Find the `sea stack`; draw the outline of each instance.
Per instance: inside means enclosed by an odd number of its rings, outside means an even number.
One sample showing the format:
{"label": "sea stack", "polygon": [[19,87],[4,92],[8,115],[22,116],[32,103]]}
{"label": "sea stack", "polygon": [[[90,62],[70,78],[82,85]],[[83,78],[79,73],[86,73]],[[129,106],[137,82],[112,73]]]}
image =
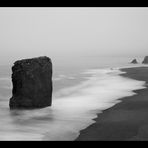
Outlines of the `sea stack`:
{"label": "sea stack", "polygon": [[148,56],[145,56],[145,57],[142,63],[144,64],[148,64]]}
{"label": "sea stack", "polygon": [[45,56],[41,56],[43,57],[40,57],[28,59],[19,60],[15,62],[12,68],[12,81],[13,87],[12,94],[12,98],[11,98],[9,103],[10,109],[30,109],[41,108],[49,106],[51,106],[52,102],[52,64],[51,59]]}
{"label": "sea stack", "polygon": [[136,59],[134,59],[130,62],[133,64],[137,64],[138,63]]}

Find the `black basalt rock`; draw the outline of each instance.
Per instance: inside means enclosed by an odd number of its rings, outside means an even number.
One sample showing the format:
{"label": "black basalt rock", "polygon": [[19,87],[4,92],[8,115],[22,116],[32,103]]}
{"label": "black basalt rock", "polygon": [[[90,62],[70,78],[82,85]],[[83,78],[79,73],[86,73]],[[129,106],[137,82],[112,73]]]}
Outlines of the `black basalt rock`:
{"label": "black basalt rock", "polygon": [[134,59],[130,62],[133,64],[137,64],[138,63],[136,59]]}
{"label": "black basalt rock", "polygon": [[145,56],[143,62],[141,63],[145,64],[148,64],[148,56]]}
{"label": "black basalt rock", "polygon": [[41,108],[49,106],[51,106],[52,102],[52,64],[51,59],[45,56],[41,57],[39,57],[30,59],[26,59],[20,60],[15,62],[12,68],[12,81],[13,87],[12,94],[12,98],[11,98],[9,103],[10,109],[30,109]]}

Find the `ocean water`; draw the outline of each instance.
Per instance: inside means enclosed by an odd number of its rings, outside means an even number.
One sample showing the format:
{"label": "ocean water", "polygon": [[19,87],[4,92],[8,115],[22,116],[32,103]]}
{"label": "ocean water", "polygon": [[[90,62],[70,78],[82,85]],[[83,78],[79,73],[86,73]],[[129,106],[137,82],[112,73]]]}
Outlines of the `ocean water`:
{"label": "ocean water", "polygon": [[[128,63],[133,58],[117,57],[88,57],[66,58],[58,57],[52,60],[53,64],[53,103],[51,107],[47,107],[42,109],[29,110],[25,110],[21,111],[19,110],[9,111],[9,100],[12,95],[11,70],[12,65],[0,66],[0,140],[50,140],[54,141],[61,140],[74,140],[78,137],[80,130],[84,129],[95,122],[93,119],[96,118],[98,113],[102,113],[102,111],[106,109],[111,107],[120,102],[122,97],[135,95],[134,90],[141,89],[145,88],[145,81],[139,81],[121,76],[122,71],[119,69],[125,67],[144,66],[141,64],[134,65]],[[142,57],[137,60],[141,61]]]}

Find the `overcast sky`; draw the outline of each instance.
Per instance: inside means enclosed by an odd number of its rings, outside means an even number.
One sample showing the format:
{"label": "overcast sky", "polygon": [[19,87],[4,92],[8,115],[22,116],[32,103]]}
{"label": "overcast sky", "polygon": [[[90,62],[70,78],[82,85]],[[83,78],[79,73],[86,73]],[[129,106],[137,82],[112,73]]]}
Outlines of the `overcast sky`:
{"label": "overcast sky", "polygon": [[141,56],[148,55],[148,8],[141,7],[137,8],[114,8],[112,7],[108,8],[94,7],[86,8],[76,8],[72,7],[66,8],[47,7],[29,8],[14,8],[2,8],[1,6],[0,11],[0,63],[5,64],[10,63],[18,59],[38,56],[42,55],[46,55],[52,58],[56,57],[67,56],[112,56]]}

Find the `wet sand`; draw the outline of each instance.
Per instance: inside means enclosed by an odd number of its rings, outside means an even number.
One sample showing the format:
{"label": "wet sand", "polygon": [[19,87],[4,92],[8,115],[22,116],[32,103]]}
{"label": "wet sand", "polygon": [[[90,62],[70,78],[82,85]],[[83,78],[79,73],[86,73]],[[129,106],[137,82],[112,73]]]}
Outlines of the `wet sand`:
{"label": "wet sand", "polygon": [[[99,116],[95,119],[96,122],[80,132],[80,134],[76,141],[147,141],[148,139],[148,88],[143,89],[134,91],[136,95],[128,97],[121,98],[122,102],[117,104],[111,108],[108,109],[103,111],[103,113],[97,115]],[[148,83],[148,67],[138,67],[134,68],[125,68],[120,70],[127,72],[127,73],[121,75],[123,76],[134,79],[144,81],[146,81],[146,86]]]}

